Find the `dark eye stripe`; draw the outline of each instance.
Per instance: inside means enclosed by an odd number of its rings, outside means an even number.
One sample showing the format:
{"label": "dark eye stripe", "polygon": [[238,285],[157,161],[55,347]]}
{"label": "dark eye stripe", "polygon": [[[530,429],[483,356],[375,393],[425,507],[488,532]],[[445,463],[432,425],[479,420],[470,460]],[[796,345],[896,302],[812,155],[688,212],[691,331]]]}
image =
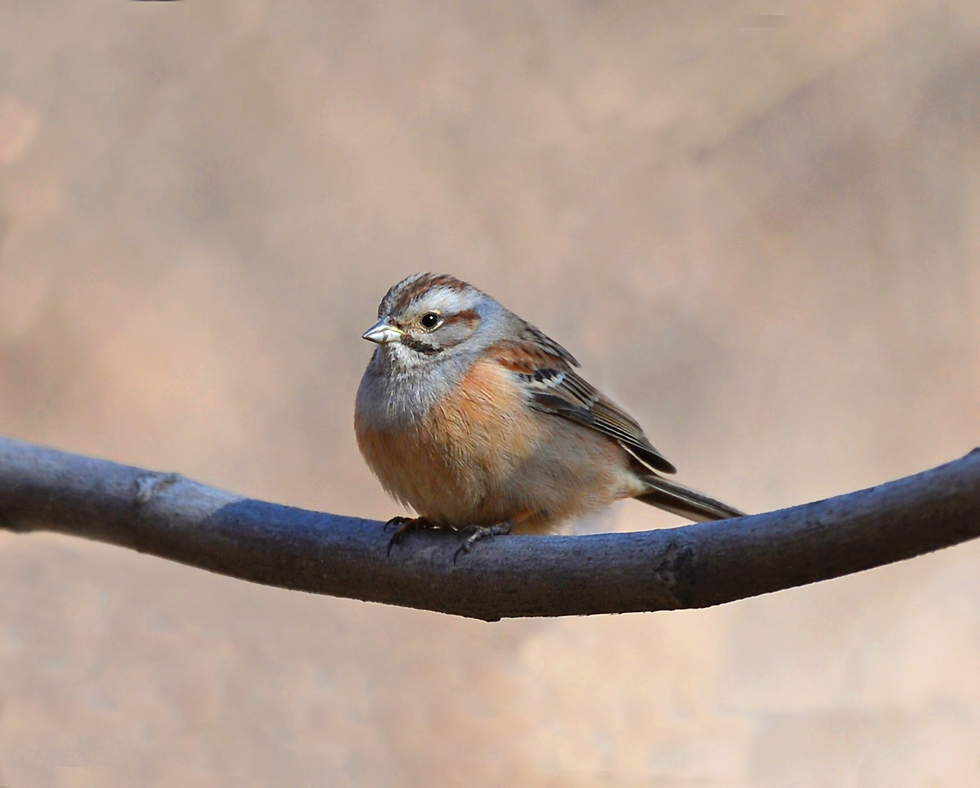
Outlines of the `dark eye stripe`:
{"label": "dark eye stripe", "polygon": [[475,323],[479,321],[479,313],[475,310],[465,310],[458,313],[448,315],[444,318],[443,325],[448,325],[462,322],[471,323]]}

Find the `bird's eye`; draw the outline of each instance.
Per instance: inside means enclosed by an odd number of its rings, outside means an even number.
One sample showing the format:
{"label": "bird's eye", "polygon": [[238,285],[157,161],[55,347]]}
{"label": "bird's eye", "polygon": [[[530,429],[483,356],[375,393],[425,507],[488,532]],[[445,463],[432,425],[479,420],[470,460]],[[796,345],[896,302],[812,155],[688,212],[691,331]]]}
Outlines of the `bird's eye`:
{"label": "bird's eye", "polygon": [[423,328],[431,331],[438,327],[442,323],[440,316],[434,312],[429,312],[422,315],[420,319],[420,323]]}

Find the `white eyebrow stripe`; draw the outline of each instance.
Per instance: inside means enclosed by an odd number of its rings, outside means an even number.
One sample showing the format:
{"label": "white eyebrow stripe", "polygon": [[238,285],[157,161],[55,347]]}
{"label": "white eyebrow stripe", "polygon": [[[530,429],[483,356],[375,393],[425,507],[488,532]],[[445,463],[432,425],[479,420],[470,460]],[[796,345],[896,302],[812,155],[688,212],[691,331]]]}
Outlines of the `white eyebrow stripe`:
{"label": "white eyebrow stripe", "polygon": [[417,301],[417,306],[423,309],[429,309],[443,313],[453,314],[461,312],[473,307],[475,300],[471,291],[460,292],[446,287],[435,287],[427,292],[422,298]]}

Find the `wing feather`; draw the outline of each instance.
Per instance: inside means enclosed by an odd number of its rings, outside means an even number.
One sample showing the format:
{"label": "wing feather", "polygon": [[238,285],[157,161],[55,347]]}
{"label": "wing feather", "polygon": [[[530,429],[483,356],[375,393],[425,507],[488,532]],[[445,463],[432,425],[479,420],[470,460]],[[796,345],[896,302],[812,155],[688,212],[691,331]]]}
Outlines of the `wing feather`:
{"label": "wing feather", "polygon": [[530,392],[530,405],[538,411],[556,415],[592,429],[614,440],[640,463],[652,469],[666,473],[673,473],[677,470],[651,443],[636,420],[600,392],[573,369],[578,363],[566,350],[537,329],[529,326],[518,341],[505,341],[498,343],[490,349],[491,355],[503,366],[519,376]]}

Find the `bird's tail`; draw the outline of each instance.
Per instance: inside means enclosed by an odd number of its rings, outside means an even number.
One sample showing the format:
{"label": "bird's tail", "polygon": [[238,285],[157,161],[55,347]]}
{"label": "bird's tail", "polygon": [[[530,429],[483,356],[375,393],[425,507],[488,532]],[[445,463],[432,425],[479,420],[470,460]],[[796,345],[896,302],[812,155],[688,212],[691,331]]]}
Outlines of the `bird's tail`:
{"label": "bird's tail", "polygon": [[651,490],[635,497],[643,502],[697,522],[717,520],[745,516],[744,512],[692,489],[660,477],[651,474],[643,476],[643,481],[649,485]]}

